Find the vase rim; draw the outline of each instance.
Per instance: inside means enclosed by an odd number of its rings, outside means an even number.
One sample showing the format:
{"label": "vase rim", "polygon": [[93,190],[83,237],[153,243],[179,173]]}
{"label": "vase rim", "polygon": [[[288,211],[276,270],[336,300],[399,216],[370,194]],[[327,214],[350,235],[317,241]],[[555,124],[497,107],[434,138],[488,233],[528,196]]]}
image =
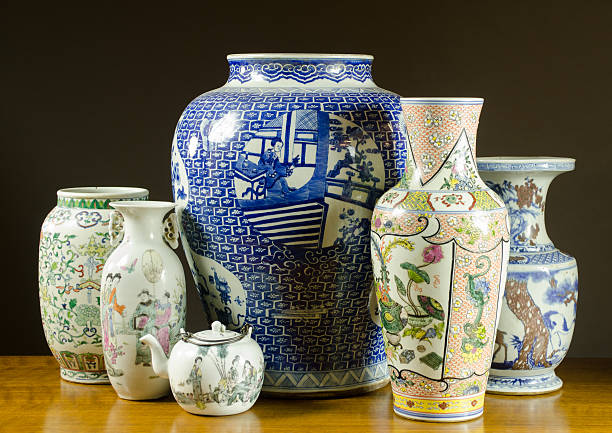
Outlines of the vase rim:
{"label": "vase rim", "polygon": [[335,60],[333,59],[342,60],[367,60],[371,61],[374,57],[372,55],[364,54],[340,54],[318,53],[243,53],[239,54],[231,54],[227,55],[227,61],[242,60]]}
{"label": "vase rim", "polygon": [[444,105],[467,104],[481,104],[484,102],[484,98],[480,97],[400,97],[400,104],[425,104]]}
{"label": "vase rim", "polygon": [[574,169],[575,165],[575,159],[568,157],[538,156],[495,156],[491,157],[481,157],[477,158],[478,171],[503,171],[507,170],[516,171],[531,171],[535,170],[562,171],[569,171]]}
{"label": "vase rim", "polygon": [[119,208],[126,209],[130,208],[135,209],[166,209],[170,210],[176,208],[176,203],[167,201],[153,201],[131,200],[127,200],[125,201],[110,202],[109,205],[114,208]]}
{"label": "vase rim", "polygon": [[57,191],[57,196],[61,198],[86,199],[114,199],[137,198],[147,197],[149,193],[148,189],[137,187],[108,187],[93,186],[89,187],[79,187],[63,188]]}

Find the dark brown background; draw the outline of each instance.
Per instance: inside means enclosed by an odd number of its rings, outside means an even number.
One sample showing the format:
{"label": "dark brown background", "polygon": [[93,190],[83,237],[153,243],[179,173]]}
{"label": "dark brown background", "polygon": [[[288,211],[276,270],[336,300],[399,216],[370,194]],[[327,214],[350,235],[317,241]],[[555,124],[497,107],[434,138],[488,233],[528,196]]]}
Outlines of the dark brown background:
{"label": "dark brown background", "polygon": [[[2,84],[1,149],[3,198],[2,231],[4,253],[1,301],[4,331],[0,354],[48,354],[39,317],[37,278],[37,248],[40,225],[55,201],[55,192],[59,187],[101,185],[142,186],[150,188],[152,199],[170,200],[170,146],[175,124],[187,103],[199,94],[222,85],[227,75],[226,54],[237,52],[297,52],[372,53],[375,57],[373,72],[378,85],[406,96],[485,96],[478,137],[478,155],[567,155],[577,159],[576,171],[555,180],[547,201],[548,232],[557,245],[577,258],[580,271],[580,292],[577,323],[570,356],[612,356],[610,325],[612,290],[608,280],[611,266],[606,246],[610,238],[609,217],[603,211],[610,208],[609,172],[612,132],[611,92],[612,2],[490,2],[435,2],[367,3],[249,2],[249,7],[227,1],[200,1],[197,7],[181,2],[162,10],[151,5],[111,7],[98,2],[84,9],[57,6],[45,7],[23,2],[23,10],[2,10],[0,21],[4,33],[0,79]],[[188,327],[195,331],[203,326],[203,313],[191,281],[188,300]]]}

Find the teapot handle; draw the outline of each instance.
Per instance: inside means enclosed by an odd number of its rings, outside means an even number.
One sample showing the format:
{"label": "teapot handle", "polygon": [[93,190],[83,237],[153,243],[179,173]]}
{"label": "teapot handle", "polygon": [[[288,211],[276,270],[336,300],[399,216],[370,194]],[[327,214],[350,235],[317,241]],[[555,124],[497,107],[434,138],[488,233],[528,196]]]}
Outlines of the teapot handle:
{"label": "teapot handle", "polygon": [[217,345],[230,344],[241,340],[246,337],[250,338],[253,329],[251,325],[246,322],[243,327],[240,329],[239,334],[233,337],[228,338],[221,340],[212,340],[200,337],[190,332],[181,329],[179,336],[182,340],[182,341],[200,346],[213,346]]}

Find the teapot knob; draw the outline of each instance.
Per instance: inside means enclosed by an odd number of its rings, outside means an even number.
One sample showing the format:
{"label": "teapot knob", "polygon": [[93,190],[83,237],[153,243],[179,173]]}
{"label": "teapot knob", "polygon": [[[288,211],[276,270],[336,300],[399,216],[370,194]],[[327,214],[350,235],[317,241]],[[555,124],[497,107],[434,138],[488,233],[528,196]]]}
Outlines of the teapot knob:
{"label": "teapot knob", "polygon": [[214,321],[211,326],[212,330],[215,332],[222,333],[226,331],[226,327],[222,323],[218,321]]}

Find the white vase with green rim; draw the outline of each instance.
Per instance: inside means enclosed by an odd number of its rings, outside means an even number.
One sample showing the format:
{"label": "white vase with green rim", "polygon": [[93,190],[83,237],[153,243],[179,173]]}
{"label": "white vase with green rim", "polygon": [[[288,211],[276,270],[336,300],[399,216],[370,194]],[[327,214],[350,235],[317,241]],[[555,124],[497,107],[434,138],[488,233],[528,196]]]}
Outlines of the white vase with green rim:
{"label": "white vase with green rim", "polygon": [[57,204],[45,218],[40,234],[39,255],[39,293],[42,323],[45,336],[50,349],[60,365],[61,378],[69,381],[90,384],[109,382],[103,357],[100,323],[100,291],[102,268],[112,250],[108,229],[112,209],[109,205],[110,201],[131,200],[147,200],[149,190],[133,187],[78,187],[61,189],[57,193]]}

